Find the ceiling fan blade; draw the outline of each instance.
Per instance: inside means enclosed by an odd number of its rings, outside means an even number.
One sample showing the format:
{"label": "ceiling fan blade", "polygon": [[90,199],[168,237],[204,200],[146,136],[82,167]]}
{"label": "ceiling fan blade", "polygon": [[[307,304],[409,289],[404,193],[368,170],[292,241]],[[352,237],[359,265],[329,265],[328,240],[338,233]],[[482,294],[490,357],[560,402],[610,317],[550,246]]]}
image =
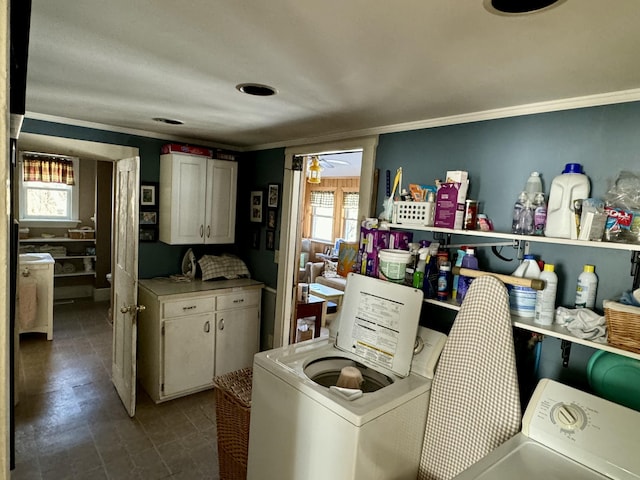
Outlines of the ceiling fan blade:
{"label": "ceiling fan blade", "polygon": [[342,160],[332,159],[327,159],[323,161],[325,161],[333,164],[342,165],[350,165],[350,163],[346,161]]}
{"label": "ceiling fan blade", "polygon": [[323,167],[330,168],[335,168],[329,161],[322,159],[320,159],[319,162]]}

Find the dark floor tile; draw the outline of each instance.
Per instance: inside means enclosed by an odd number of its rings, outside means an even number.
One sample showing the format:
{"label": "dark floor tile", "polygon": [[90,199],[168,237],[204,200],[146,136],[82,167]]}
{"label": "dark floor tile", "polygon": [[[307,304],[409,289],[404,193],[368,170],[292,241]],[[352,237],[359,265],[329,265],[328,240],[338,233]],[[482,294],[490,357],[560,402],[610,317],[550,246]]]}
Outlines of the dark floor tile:
{"label": "dark floor tile", "polygon": [[215,438],[215,404],[212,390],[156,405],[142,389],[137,388],[137,417],[129,418],[110,380],[112,329],[107,317],[108,302],[77,300],[71,304],[56,305],[54,309],[54,341],[49,341],[41,334],[22,335],[20,341],[21,370],[18,377],[20,400],[16,408],[16,468],[12,473],[12,480],[70,479],[74,480],[95,479],[212,479],[218,478]]}

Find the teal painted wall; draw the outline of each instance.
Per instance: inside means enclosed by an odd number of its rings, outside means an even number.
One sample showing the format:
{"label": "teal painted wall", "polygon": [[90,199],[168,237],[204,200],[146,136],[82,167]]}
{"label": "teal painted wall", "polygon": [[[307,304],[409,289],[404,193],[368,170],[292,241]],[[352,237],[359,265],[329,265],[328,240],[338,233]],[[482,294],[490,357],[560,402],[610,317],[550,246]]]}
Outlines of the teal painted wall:
{"label": "teal painted wall", "polygon": [[[274,260],[275,252],[266,249],[266,236],[267,228],[265,223],[261,224],[249,222],[249,208],[250,192],[254,190],[262,190],[266,193],[269,184],[278,184],[280,188],[280,194],[275,233],[275,247],[278,248],[280,237],[282,194],[282,183],[285,157],[284,148],[277,148],[268,150],[245,153],[239,174],[238,222],[242,224],[238,232],[243,231],[238,237],[238,244],[255,277],[269,287],[276,288],[278,267]],[[251,239],[254,231],[259,231],[259,249],[254,249],[251,245]]]}
{"label": "teal painted wall", "polygon": [[[387,169],[393,172],[399,167],[403,168],[403,183],[433,183],[434,179],[443,179],[447,170],[468,170],[470,178],[469,197],[480,201],[480,210],[492,219],[497,231],[509,231],[513,204],[531,172],[536,170],[542,173],[543,187],[548,194],[552,179],[560,173],[565,163],[574,162],[582,164],[591,181],[592,196],[603,196],[622,169],[640,172],[640,145],[640,103],[636,102],[495,120],[384,135],[380,136],[375,165],[380,169],[382,180]],[[601,307],[603,299],[616,298],[623,290],[631,288],[630,254],[626,252],[558,245],[533,244],[530,251],[545,261],[555,264],[559,279],[559,303],[569,306],[573,304],[577,277],[585,263],[594,263],[600,279],[596,306]],[[548,337],[543,343],[540,374],[584,386],[586,363],[594,350],[577,345],[573,345],[569,368],[563,368],[560,359],[560,341]],[[517,261],[503,262],[492,255],[489,248],[481,248],[479,254],[481,268],[502,273],[509,273],[516,269]],[[427,309],[427,318],[434,322],[442,316],[452,317],[432,307]],[[457,238],[454,243],[479,242],[475,237]],[[509,246],[501,250],[506,257],[514,257],[516,252]],[[415,238],[431,239],[430,233],[417,234]],[[384,192],[384,186],[381,180],[378,191]]]}

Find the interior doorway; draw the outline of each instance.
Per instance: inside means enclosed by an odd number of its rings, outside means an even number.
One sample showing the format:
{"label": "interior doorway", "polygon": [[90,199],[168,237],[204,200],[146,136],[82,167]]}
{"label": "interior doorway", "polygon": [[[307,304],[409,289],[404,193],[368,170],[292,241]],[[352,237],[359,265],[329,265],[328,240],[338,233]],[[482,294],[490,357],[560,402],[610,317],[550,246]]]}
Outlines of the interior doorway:
{"label": "interior doorway", "polygon": [[[81,163],[82,158],[95,160],[96,165],[101,165],[101,169],[95,168],[97,175],[104,167],[112,171],[116,161],[126,158],[139,157],[139,148],[115,145],[36,134],[22,133],[17,144],[18,150],[39,151],[45,153],[54,153],[67,156],[80,158]],[[93,299],[109,299],[109,289],[107,286],[102,293]],[[106,208],[109,213],[115,205],[116,199],[106,205],[97,205],[96,208]],[[11,186],[13,195],[17,194],[18,182],[14,182]],[[108,266],[112,264],[112,258],[108,258]],[[16,375],[16,390],[18,387],[18,375]],[[111,244],[111,234],[107,240]],[[16,358],[19,352],[16,347]],[[113,190],[111,185],[106,188]],[[20,342],[15,342],[17,347]],[[95,231],[98,232],[98,224]],[[107,222],[111,223],[110,217]],[[137,261],[135,267],[137,272]]]}
{"label": "interior doorway", "polygon": [[359,199],[356,224],[359,225],[364,218],[371,216],[376,202],[377,184],[374,180],[375,162],[375,154],[378,138],[378,136],[287,148],[285,152],[285,168],[283,182],[283,206],[279,253],[279,262],[277,288],[278,292],[287,292],[277,296],[274,330],[274,347],[284,346],[289,343],[291,319],[295,309],[295,293],[297,280],[300,269],[300,260],[303,219],[305,215],[304,208],[305,183],[310,161],[313,157],[330,157],[341,152],[361,152],[360,178],[358,191]]}

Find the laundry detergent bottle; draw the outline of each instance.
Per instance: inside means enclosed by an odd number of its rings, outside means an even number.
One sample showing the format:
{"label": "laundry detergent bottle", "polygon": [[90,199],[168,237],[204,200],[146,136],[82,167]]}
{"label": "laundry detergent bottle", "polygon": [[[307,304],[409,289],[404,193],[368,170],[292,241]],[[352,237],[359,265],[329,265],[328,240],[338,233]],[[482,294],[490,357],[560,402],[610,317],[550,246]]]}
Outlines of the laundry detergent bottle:
{"label": "laundry detergent bottle", "polygon": [[[518,286],[511,286],[509,290],[509,296],[510,312],[516,316],[532,318],[535,316],[536,292],[533,288]],[[526,254],[522,262],[512,274],[513,276],[518,277],[535,279],[539,278],[541,272],[538,264],[535,259],[534,255]]]}
{"label": "laundry detergent bottle", "polygon": [[582,171],[582,166],[577,163],[567,163],[562,173],[554,178],[551,185],[547,207],[547,214],[545,230],[545,236],[551,237],[577,239],[578,237],[578,220],[575,213],[574,204],[575,200],[582,200],[588,198],[590,193],[590,186],[588,177]]}

